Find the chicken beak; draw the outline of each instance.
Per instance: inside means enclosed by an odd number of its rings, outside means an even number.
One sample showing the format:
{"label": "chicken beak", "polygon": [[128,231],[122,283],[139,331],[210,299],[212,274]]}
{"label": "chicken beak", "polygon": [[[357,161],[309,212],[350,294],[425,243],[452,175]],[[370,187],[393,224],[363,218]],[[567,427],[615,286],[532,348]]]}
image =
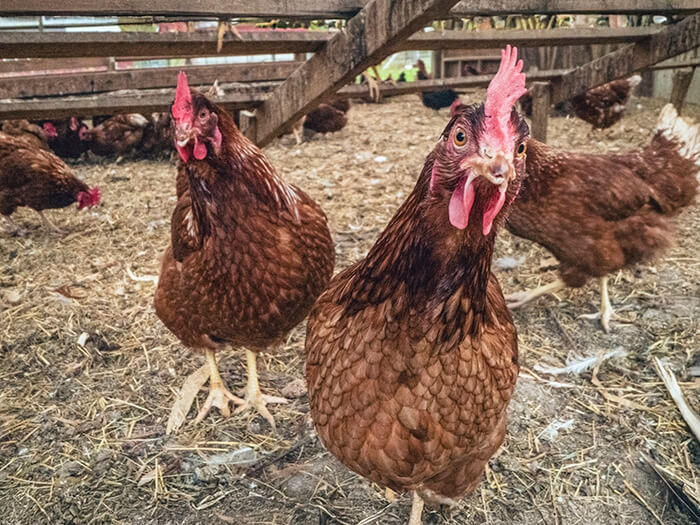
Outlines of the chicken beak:
{"label": "chicken beak", "polygon": [[175,140],[176,146],[182,148],[186,146],[190,141],[192,137],[192,129],[191,125],[187,122],[183,123],[177,123],[175,130]]}
{"label": "chicken beak", "polygon": [[505,203],[506,194],[509,182],[515,179],[515,168],[512,160],[503,152],[496,152],[484,151],[479,157],[466,159],[459,165],[469,175],[459,183],[452,196],[449,208],[450,220],[454,226],[463,229],[467,226],[471,210],[475,197],[474,182],[478,177],[482,177],[496,186],[498,191],[492,194],[485,206],[482,223],[482,232],[485,237],[492,231],[493,222]]}

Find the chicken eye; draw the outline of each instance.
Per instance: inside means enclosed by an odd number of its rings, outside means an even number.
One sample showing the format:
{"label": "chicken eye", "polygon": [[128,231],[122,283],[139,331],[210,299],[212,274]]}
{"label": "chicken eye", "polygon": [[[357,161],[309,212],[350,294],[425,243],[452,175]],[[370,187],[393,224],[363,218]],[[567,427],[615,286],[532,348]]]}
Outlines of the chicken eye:
{"label": "chicken eye", "polygon": [[205,119],[208,115],[208,111],[205,109],[204,109],[200,111],[199,118],[201,119]]}
{"label": "chicken eye", "polygon": [[456,146],[460,147],[465,145],[467,140],[467,137],[465,132],[460,128],[461,129],[457,129],[456,133],[454,135],[453,141]]}
{"label": "chicken eye", "polygon": [[527,149],[525,143],[522,143],[518,146],[517,151],[517,155],[520,156],[524,155]]}

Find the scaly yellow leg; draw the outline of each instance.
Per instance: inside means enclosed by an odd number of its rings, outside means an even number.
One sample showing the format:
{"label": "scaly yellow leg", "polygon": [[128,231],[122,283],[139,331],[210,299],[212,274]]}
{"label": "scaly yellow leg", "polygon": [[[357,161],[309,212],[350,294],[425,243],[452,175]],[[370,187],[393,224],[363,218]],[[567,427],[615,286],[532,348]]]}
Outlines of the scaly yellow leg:
{"label": "scaly yellow leg", "polygon": [[524,305],[544,295],[555,292],[567,286],[560,278],[550,283],[531,290],[509,294],[505,296],[508,308],[514,309]]}
{"label": "scaly yellow leg", "polygon": [[246,348],[247,373],[248,379],[245,391],[245,399],[243,400],[236,398],[235,402],[241,405],[235,409],[235,413],[239,413],[251,407],[255,408],[270,424],[274,430],[276,427],[274,419],[266,407],[266,403],[274,403],[281,404],[290,402],[285,398],[281,397],[269,396],[261,393],[258,381],[256,358],[256,354]]}
{"label": "scaly yellow leg", "polygon": [[414,491],[409,521],[407,525],[422,525],[422,513],[424,505],[424,501],[419,495],[417,491]]}

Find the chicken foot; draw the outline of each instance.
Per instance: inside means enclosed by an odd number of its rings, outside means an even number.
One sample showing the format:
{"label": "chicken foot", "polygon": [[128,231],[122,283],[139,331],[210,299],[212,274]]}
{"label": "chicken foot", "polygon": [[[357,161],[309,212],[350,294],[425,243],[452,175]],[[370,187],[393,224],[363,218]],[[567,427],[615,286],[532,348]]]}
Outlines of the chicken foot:
{"label": "chicken foot", "polygon": [[5,220],[5,224],[4,228],[7,233],[11,235],[21,235],[26,232],[22,227],[13,220],[9,215],[3,216]]}
{"label": "chicken foot", "polygon": [[422,525],[422,513],[424,505],[424,502],[416,490],[415,492],[414,490],[412,503],[408,525]]}
{"label": "chicken foot", "polygon": [[57,233],[62,233],[62,230],[59,228],[52,222],[50,220],[46,215],[44,215],[43,211],[37,211],[37,212],[41,218],[43,224],[45,228],[49,229]]}
{"label": "chicken foot", "polygon": [[560,278],[550,283],[530,290],[508,294],[505,297],[509,309],[514,309],[522,306],[544,295],[553,293],[567,286]]}
{"label": "chicken foot", "polygon": [[610,319],[621,320],[625,320],[615,313],[610,301],[608,289],[608,276],[600,277],[600,284],[601,288],[600,293],[600,311],[592,314],[583,314],[578,317],[591,320],[600,319],[603,329],[606,333],[610,332]]}
{"label": "chicken foot", "polygon": [[236,408],[234,413],[237,414],[251,407],[256,409],[270,424],[274,430],[276,429],[275,420],[266,407],[268,403],[284,404],[290,402],[286,398],[266,395],[261,393],[258,381],[257,368],[257,357],[255,353],[246,348],[246,354],[248,381],[245,390],[245,399],[234,398],[234,402],[241,405]]}
{"label": "chicken foot", "polygon": [[224,417],[228,418],[231,413],[228,405],[230,400],[235,403],[242,401],[232,394],[224,385],[218,370],[218,366],[216,362],[215,352],[210,349],[206,349],[206,355],[210,373],[209,378],[209,394],[205,403],[200,410],[194,422],[196,424],[202,421],[209,411],[212,406],[216,406]]}

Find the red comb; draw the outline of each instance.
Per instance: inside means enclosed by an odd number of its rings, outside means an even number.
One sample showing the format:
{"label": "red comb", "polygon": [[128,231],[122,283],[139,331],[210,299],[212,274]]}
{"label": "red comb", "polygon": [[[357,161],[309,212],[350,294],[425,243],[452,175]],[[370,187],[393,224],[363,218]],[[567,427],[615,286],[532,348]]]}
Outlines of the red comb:
{"label": "red comb", "polygon": [[174,103],[172,109],[172,115],[177,120],[191,120],[193,114],[191,93],[188,84],[186,75],[183,71],[179,71]]}
{"label": "red comb", "polygon": [[505,49],[501,51],[501,61],[497,72],[488,87],[485,105],[485,113],[488,118],[486,122],[486,130],[495,132],[500,135],[505,132],[512,109],[516,101],[526,92],[525,83],[525,75],[522,71],[523,61],[517,59],[517,48],[507,45]]}

